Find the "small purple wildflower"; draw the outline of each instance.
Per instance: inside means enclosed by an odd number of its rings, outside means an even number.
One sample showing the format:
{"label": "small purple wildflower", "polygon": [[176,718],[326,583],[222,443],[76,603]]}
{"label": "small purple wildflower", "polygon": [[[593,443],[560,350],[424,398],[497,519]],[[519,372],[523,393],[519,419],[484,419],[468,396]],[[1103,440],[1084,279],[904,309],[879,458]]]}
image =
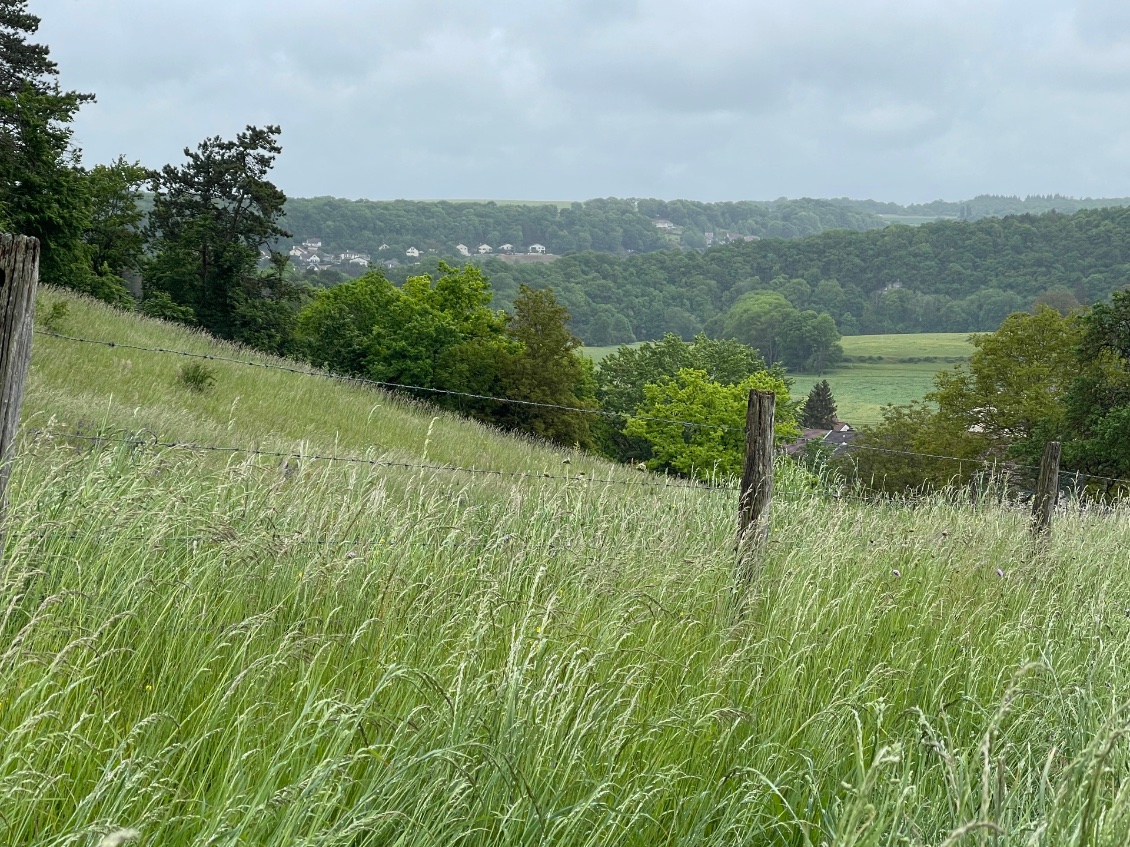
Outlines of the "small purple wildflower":
{"label": "small purple wildflower", "polygon": [[1004,578],[1005,575],[1002,569],[998,568],[996,572],[999,577]]}

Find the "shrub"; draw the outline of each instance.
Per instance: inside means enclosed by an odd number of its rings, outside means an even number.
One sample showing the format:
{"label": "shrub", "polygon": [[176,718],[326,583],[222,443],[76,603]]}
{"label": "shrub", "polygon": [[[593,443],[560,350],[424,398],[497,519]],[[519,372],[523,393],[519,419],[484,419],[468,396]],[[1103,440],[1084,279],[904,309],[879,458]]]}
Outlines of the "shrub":
{"label": "shrub", "polygon": [[203,394],[210,390],[216,382],[215,370],[202,363],[193,362],[178,370],[177,381],[190,390],[194,392]]}

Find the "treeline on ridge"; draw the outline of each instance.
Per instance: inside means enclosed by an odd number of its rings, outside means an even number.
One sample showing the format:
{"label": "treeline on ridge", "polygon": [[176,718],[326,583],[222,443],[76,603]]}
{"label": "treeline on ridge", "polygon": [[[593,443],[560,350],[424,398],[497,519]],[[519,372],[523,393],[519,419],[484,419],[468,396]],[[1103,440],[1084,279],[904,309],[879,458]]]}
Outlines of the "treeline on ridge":
{"label": "treeline on ridge", "polygon": [[891,202],[845,198],[834,198],[830,202],[858,211],[879,215],[930,217],[946,217],[970,220],[975,220],[986,217],[1000,217],[1025,214],[1041,214],[1051,211],[1070,213],[1086,209],[1120,206],[1130,206],[1130,198],[1076,198],[1059,194],[1018,196],[983,194],[967,200],[957,201],[936,200],[931,202],[905,205]]}
{"label": "treeline on ridge", "polygon": [[1044,302],[1062,312],[1100,301],[1130,283],[1130,208],[1106,208],[1063,214],[1028,215],[968,222],[944,221],[916,227],[894,226],[871,232],[830,231],[805,239],[771,239],[737,243],[702,251],[664,251],[624,258],[589,252],[538,265],[515,265],[488,258],[482,265],[492,281],[499,305],[506,306],[522,284],[536,288],[551,286],[572,315],[574,331],[589,345],[607,345],[657,338],[670,331],[689,339],[702,330],[718,331],[739,299],[756,292],[777,292],[796,308],[830,314],[842,334],[992,331],[1010,314]]}
{"label": "treeline on ridge", "polygon": [[[473,250],[481,243],[495,248],[508,243],[521,253],[534,244],[542,244],[551,255],[590,251],[620,254],[650,252],[674,247],[705,248],[709,231],[720,240],[730,233],[742,236],[795,238],[840,228],[863,230],[882,227],[885,223],[875,215],[826,201],[811,199],[709,203],[684,200],[626,199],[609,198],[562,204],[533,204],[444,201],[375,201],[320,197],[287,199],[284,225],[299,239],[318,237],[328,252],[363,251],[375,257],[404,260],[406,250],[412,248],[449,258],[457,256],[456,244],[463,244]],[[673,227],[665,231],[656,227],[656,220],[669,222]]]}

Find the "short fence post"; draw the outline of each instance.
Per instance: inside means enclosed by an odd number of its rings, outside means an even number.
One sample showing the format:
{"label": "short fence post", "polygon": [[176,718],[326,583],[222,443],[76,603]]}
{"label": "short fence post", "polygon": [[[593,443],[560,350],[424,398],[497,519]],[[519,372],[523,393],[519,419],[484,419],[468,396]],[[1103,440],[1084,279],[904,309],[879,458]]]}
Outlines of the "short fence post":
{"label": "short fence post", "polygon": [[746,452],[740,491],[737,541],[738,551],[738,587],[746,586],[753,578],[752,558],[768,538],[769,522],[773,488],[773,438],[776,395],[770,391],[751,390],[748,397],[746,432]]}
{"label": "short fence post", "polygon": [[1050,534],[1052,517],[1057,498],[1059,486],[1059,470],[1061,455],[1061,442],[1053,441],[1046,444],[1040,467],[1038,482],[1033,500],[1032,533],[1037,540],[1044,539]]}
{"label": "short fence post", "polygon": [[40,247],[38,239],[16,235],[0,234],[0,516],[6,516],[6,488],[10,474],[11,451],[18,427],[26,377],[31,354],[35,297],[37,287]]}

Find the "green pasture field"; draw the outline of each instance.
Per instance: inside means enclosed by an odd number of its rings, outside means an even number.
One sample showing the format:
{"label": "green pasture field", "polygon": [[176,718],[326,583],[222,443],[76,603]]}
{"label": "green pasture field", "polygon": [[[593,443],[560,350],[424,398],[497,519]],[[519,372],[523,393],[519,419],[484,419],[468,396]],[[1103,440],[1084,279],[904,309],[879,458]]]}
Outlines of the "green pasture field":
{"label": "green pasture field", "polygon": [[[1130,585],[1124,564],[1130,509],[1099,512],[1065,501],[1046,547],[1032,548],[1026,514],[995,493],[872,503],[828,492],[788,461],[778,464],[771,530],[748,583],[735,584],[735,492],[682,486],[575,454],[467,423],[369,389],[305,375],[212,361],[214,388],[195,394],[177,376],[191,360],[121,347],[100,347],[36,335],[21,441],[13,461],[0,581],[0,818],[3,844],[89,847],[128,838],[145,847],[228,845],[336,847],[538,845],[576,847],[680,845],[1118,847],[1130,842],[1127,735],[1130,730]],[[272,362],[192,332],[47,290],[40,310],[65,297],[70,313],[58,330],[69,335]],[[284,457],[161,447],[166,440],[294,452]],[[396,464],[326,461],[327,454]],[[470,467],[531,475],[471,474]]]}
{"label": "green pasture field", "polygon": [[[921,398],[933,388],[933,377],[937,371],[951,368],[968,358],[974,350],[967,333],[928,333],[854,336],[845,336],[841,342],[847,357],[883,357],[882,362],[850,362],[824,374],[789,372],[789,376],[793,381],[793,396],[803,398],[817,381],[827,379],[832,389],[841,419],[857,426],[881,420],[881,407],[887,404],[902,405]],[[585,347],[584,353],[597,362],[617,350],[619,346]],[[907,362],[912,358],[934,358],[935,362]]]}
{"label": "green pasture field", "polygon": [[975,351],[968,333],[920,333],[914,334],[861,335],[843,337],[841,342],[845,355],[850,357],[865,356],[878,356],[888,359],[900,359],[930,357],[943,358],[967,358]]}
{"label": "green pasture field", "polygon": [[922,363],[918,364],[855,364],[822,374],[789,373],[793,386],[793,397],[804,398],[815,383],[827,379],[837,404],[839,418],[855,426],[877,423],[881,420],[881,410],[884,405],[891,404],[899,405],[922,399],[934,387],[933,378],[936,372],[954,365]]}

